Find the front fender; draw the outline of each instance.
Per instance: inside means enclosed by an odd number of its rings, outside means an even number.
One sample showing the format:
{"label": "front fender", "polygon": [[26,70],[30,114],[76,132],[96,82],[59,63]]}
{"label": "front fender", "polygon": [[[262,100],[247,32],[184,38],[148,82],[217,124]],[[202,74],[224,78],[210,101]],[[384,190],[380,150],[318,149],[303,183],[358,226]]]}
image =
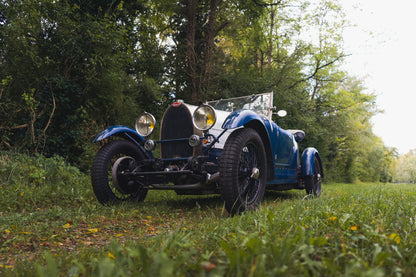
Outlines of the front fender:
{"label": "front fender", "polygon": [[[301,168],[302,176],[311,176],[315,174],[314,163],[314,159],[316,155],[321,164],[321,160],[318,152],[315,148],[311,147],[308,147],[303,151],[301,159]],[[322,163],[321,166],[322,168]]]}
{"label": "front fender", "polygon": [[232,112],[225,120],[222,126],[223,129],[233,129],[238,128],[253,120],[257,120],[261,122],[263,122],[262,117],[260,116],[256,113],[252,111],[248,110],[239,110]]}
{"label": "front fender", "polygon": [[97,142],[103,140],[112,136],[117,136],[123,138],[132,142],[140,149],[150,158],[154,157],[151,151],[147,151],[143,148],[142,143],[146,140],[134,130],[131,128],[125,126],[119,125],[116,126],[112,126],[104,130],[97,135],[93,142]]}
{"label": "front fender", "polygon": [[111,136],[118,136],[134,142],[137,143],[143,142],[145,139],[141,136],[134,130],[131,128],[125,126],[119,125],[115,126],[112,126],[104,130],[98,134],[94,140],[94,142],[97,142],[105,139]]}

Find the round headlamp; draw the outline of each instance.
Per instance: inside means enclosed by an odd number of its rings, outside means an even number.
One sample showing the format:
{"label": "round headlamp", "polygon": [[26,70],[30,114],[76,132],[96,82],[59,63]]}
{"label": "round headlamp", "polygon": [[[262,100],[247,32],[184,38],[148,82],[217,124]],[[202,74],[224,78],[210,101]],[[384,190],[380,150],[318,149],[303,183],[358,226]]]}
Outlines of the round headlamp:
{"label": "round headlamp", "polygon": [[141,136],[146,137],[150,135],[153,132],[156,122],[155,118],[149,113],[146,112],[137,118],[135,125],[135,128],[136,130]]}
{"label": "round headlamp", "polygon": [[209,105],[205,104],[203,104],[196,109],[193,114],[193,123],[196,128],[203,131],[210,130],[208,129],[212,128],[216,121],[216,116],[214,108]]}

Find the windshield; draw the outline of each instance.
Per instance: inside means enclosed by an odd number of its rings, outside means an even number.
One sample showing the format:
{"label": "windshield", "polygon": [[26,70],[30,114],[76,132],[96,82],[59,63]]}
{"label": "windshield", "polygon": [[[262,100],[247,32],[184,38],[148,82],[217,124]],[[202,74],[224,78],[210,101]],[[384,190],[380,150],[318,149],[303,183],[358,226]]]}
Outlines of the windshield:
{"label": "windshield", "polygon": [[230,112],[237,110],[244,109],[251,110],[270,119],[272,113],[271,108],[273,105],[273,93],[266,93],[264,94],[260,94],[248,96],[217,100],[213,101],[209,101],[208,104],[215,108],[216,110],[220,110]]}

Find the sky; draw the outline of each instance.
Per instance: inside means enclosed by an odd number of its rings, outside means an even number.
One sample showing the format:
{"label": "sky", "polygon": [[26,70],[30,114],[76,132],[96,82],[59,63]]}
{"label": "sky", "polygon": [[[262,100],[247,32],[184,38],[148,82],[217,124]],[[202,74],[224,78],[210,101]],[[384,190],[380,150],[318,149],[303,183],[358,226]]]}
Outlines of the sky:
{"label": "sky", "polygon": [[410,0],[397,0],[393,1],[381,0],[339,0],[347,15],[347,19],[356,26],[347,29],[344,34],[344,40],[345,52],[352,55],[347,57],[345,67],[349,74],[363,78],[368,91],[377,94],[377,107],[385,112],[377,115],[373,119],[373,132],[382,139],[386,146],[397,148],[400,154],[404,154],[412,149],[416,149],[416,104],[416,36],[416,1]]}

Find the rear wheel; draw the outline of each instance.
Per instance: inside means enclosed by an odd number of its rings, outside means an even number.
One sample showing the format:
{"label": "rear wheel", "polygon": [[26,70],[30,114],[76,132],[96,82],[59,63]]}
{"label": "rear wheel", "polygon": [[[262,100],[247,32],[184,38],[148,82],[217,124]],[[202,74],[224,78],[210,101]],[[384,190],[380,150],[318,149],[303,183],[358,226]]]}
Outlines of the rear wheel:
{"label": "rear wheel", "polygon": [[318,157],[316,155],[314,158],[314,175],[310,176],[306,176],[305,183],[305,187],[307,195],[310,195],[315,197],[319,197],[321,193],[321,187],[323,172],[321,163]]}
{"label": "rear wheel", "polygon": [[142,201],[146,198],[147,190],[142,188],[130,178],[125,175],[125,173],[133,170],[137,164],[145,158],[144,154],[132,142],[125,140],[115,140],[105,145],[99,150],[94,159],[91,171],[91,179],[94,193],[101,204],[109,204],[127,200]]}
{"label": "rear wheel", "polygon": [[264,147],[261,138],[255,130],[248,128],[235,130],[229,137],[225,143],[220,162],[221,188],[221,193],[224,200],[227,211],[232,215],[241,213],[247,210],[255,209],[259,205],[263,198],[265,190],[267,173],[266,170],[266,157]]}

